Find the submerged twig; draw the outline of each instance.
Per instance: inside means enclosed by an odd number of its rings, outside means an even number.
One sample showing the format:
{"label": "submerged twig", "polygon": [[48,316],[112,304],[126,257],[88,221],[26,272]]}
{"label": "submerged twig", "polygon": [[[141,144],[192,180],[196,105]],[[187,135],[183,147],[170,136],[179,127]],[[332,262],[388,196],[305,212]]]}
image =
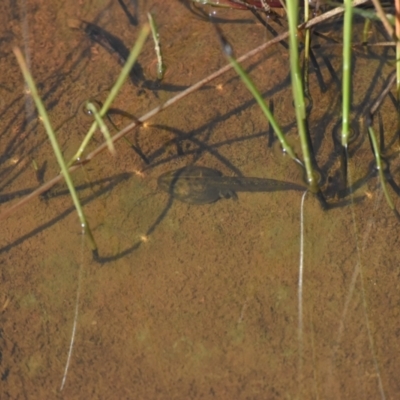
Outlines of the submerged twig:
{"label": "submerged twig", "polygon": [[380,19],[384,26],[388,34],[392,39],[394,35],[394,30],[389,21],[381,5],[379,0],[372,0],[372,2]]}
{"label": "submerged twig", "polygon": [[371,117],[374,115],[381,105],[384,99],[391,89],[396,80],[396,71],[393,71],[391,76],[388,81],[386,86],[382,91],[376,100],[371,107],[369,111],[369,113]]}

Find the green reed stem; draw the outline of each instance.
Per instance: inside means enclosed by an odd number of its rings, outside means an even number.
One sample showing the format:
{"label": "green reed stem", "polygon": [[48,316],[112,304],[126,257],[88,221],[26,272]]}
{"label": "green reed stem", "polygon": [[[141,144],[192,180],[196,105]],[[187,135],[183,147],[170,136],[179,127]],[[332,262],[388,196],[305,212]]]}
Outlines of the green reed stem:
{"label": "green reed stem", "polygon": [[76,191],[63,156],[54,131],[52,127],[43,103],[39,95],[34,81],[29,71],[24,58],[19,48],[14,48],[14,53],[16,57],[25,80],[28,86],[33,99],[39,112],[40,118],[43,123],[51,143],[53,150],[63,174],[79,217],[83,231],[87,235],[92,251],[96,251],[97,247],[86,219]]}
{"label": "green reed stem", "polygon": [[[120,74],[117,79],[102,107],[99,113],[100,117],[104,117],[112,104],[124,82],[128,76],[132,68],[138,57],[150,31],[149,24],[145,24],[141,30],[137,39]],[[75,161],[81,158],[82,154],[89,142],[92,137],[98,126],[97,121],[94,121],[90,128],[77,152],[68,164],[68,166],[72,165]]]}
{"label": "green reed stem", "polygon": [[342,142],[342,146],[347,148],[350,132],[350,119],[351,97],[351,61],[352,51],[351,47],[352,43],[352,31],[353,9],[351,0],[344,0],[344,17],[343,40],[343,70],[342,93],[342,131],[341,136]]}
{"label": "green reed stem", "polygon": [[377,168],[380,180],[381,185],[387,202],[390,208],[395,212],[396,216],[398,216],[398,213],[393,202],[391,198],[387,187],[386,180],[384,173],[384,170],[378,144],[375,133],[372,127],[369,125],[368,130],[369,136],[371,141],[374,153]]}
{"label": "green reed stem", "polygon": [[290,63],[292,89],[295,105],[295,110],[298,129],[307,177],[307,182],[312,193],[319,193],[320,190],[316,176],[313,169],[313,164],[311,158],[311,151],[308,140],[305,121],[306,117],[304,94],[299,61],[298,40],[298,33],[297,29],[298,23],[298,0],[292,0],[287,2],[287,11],[289,30],[289,41]]}
{"label": "green reed stem", "polygon": [[[258,90],[248,75],[236,60],[225,51],[228,59],[237,73],[253,96],[264,113],[267,119],[271,125],[275,132],[280,142],[282,147],[287,154],[295,161],[301,165],[303,165],[287,141],[284,134],[269,108]],[[224,50],[226,50],[226,46],[224,46]]]}

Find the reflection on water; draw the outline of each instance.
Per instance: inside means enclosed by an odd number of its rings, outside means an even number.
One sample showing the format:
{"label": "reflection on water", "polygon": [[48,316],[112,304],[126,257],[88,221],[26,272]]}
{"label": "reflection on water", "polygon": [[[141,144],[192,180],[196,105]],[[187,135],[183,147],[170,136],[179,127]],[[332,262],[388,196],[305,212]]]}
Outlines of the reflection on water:
{"label": "reflection on water", "polygon": [[[302,172],[283,155],[260,110],[232,71],[170,108],[127,136],[136,151],[121,140],[116,158],[103,154],[73,175],[99,248],[99,263],[82,246],[78,219],[63,184],[21,208],[2,223],[0,313],[0,398],[50,398],[58,391],[66,361],[74,314],[79,265],[83,270],[75,345],[63,395],[68,398],[256,398],[390,398],[399,392],[397,373],[399,278],[398,226],[381,193],[376,174],[371,172],[372,155],[361,122],[359,135],[352,146],[348,172],[357,202],[351,204],[350,194],[340,186],[340,156],[332,140],[340,114],[341,68],[338,24],[316,28],[313,69],[310,74],[310,91],[314,101],[308,124],[331,210],[323,212],[314,196],[307,194],[304,209],[303,327],[300,347],[298,324],[298,282],[301,191],[243,192],[237,202],[220,201],[199,207],[175,201],[157,186],[157,177],[188,165],[201,165],[223,173],[206,181],[207,197],[214,186],[235,192],[246,177],[264,177],[283,182],[302,182]],[[70,158],[82,140],[82,117],[76,112],[84,101],[109,90],[120,69],[120,56],[82,30],[71,29],[65,16],[97,26],[95,38],[117,39],[121,48],[131,48],[149,10],[157,20],[168,70],[162,83],[157,82],[153,42],[148,41],[140,57],[141,81],[128,80],[113,107],[124,112],[112,116],[117,128],[128,124],[127,114],[138,117],[173,96],[174,89],[188,87],[226,63],[210,23],[190,13],[183,2],[60,2],[46,3],[39,0],[25,4],[3,4],[2,55],[0,145],[1,198],[4,209],[39,184],[32,160],[46,182],[59,172],[41,123],[26,113],[22,78],[11,51],[13,45],[27,46],[31,67],[66,158]],[[287,51],[275,45],[245,64],[294,148],[300,155],[291,100]],[[390,48],[354,51],[353,118],[358,122],[382,88],[394,56]],[[218,10],[224,21],[222,28],[239,55],[269,39],[270,35],[250,13]],[[395,108],[388,97],[374,123],[390,142],[396,129]],[[397,183],[398,160],[394,157],[389,160],[393,181]],[[275,30],[283,31],[285,23],[271,22]],[[91,149],[103,139],[97,135]],[[373,27],[377,41],[383,39]]]}

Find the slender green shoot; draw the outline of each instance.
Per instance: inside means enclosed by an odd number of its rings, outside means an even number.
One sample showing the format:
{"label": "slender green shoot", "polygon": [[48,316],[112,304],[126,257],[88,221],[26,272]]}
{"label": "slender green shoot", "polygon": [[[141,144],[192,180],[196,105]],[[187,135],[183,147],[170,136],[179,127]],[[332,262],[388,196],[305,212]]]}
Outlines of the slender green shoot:
{"label": "slender green shoot", "polygon": [[[99,113],[100,117],[104,117],[112,104],[124,82],[128,76],[132,68],[138,57],[150,31],[150,28],[148,24],[145,24],[141,30],[138,37],[122,70],[103,105]],[[72,165],[75,161],[80,159],[85,149],[92,137],[98,126],[96,119],[90,128],[77,152],[68,164],[68,166]]]}
{"label": "slender green shoot", "polygon": [[166,68],[165,64],[163,62],[161,49],[159,35],[157,26],[153,17],[151,13],[148,13],[148,18],[150,25],[154,42],[155,44],[155,49],[157,60],[157,77],[160,81],[161,80],[163,79]]}
{"label": "slender green shoot", "polygon": [[[309,90],[309,63],[311,47],[311,40],[310,29],[306,28],[305,27],[304,44],[304,65],[303,72],[304,88],[306,96],[310,99],[308,100],[311,101],[311,98]],[[310,9],[308,0],[304,0],[304,21],[306,24],[309,20]]]}
{"label": "slender green shoot", "polygon": [[[133,119],[139,126],[140,122],[137,118],[130,114],[122,111],[121,110],[120,114],[128,118]],[[109,122],[115,130],[117,133],[121,131],[118,127],[114,122],[109,114],[107,114],[107,118]],[[135,145],[129,140],[128,140],[126,136],[122,136],[125,141],[131,148],[136,149]],[[114,144],[112,137],[110,137],[111,143]]]}
{"label": "slender green shoot", "polygon": [[373,148],[375,159],[380,181],[386,200],[388,204],[391,209],[396,215],[399,219],[399,215],[391,198],[387,187],[386,180],[384,173],[384,169],[381,157],[377,140],[375,133],[372,127],[368,126],[368,131],[371,142]]}
{"label": "slender green shoot", "polygon": [[104,121],[100,115],[94,103],[88,102],[87,101],[86,106],[87,110],[93,115],[106,141],[108,149],[112,155],[115,155],[116,153],[113,141],[112,141],[110,133],[107,126],[104,122]]}
{"label": "slender green shoot", "polygon": [[295,108],[297,124],[306,172],[307,182],[312,193],[320,193],[319,185],[316,172],[314,174],[313,164],[311,158],[311,149],[309,144],[308,135],[306,129],[306,117],[304,93],[303,88],[301,72],[299,61],[298,40],[298,18],[299,0],[292,0],[287,2],[287,11],[289,30],[289,41],[290,63],[291,76],[293,96],[295,103]]}
{"label": "slender green shoot", "polygon": [[371,19],[367,18],[366,18],[364,22],[363,34],[362,38],[363,36],[362,42],[363,44],[367,44],[368,42],[368,37],[371,25]]}
{"label": "slender green shoot", "polygon": [[347,148],[350,132],[350,119],[351,97],[351,61],[352,51],[351,47],[352,43],[352,27],[353,13],[352,0],[344,0],[344,17],[343,40],[343,70],[342,93],[342,131],[341,136],[342,146]]}
{"label": "slender green shoot", "polygon": [[37,173],[39,171],[39,167],[35,159],[32,160],[32,165],[34,169],[35,172]]}
{"label": "slender green shoot", "polygon": [[14,53],[16,57],[25,80],[28,86],[33,99],[39,112],[40,118],[43,123],[52,146],[53,150],[65,179],[80,220],[82,229],[88,238],[92,251],[97,251],[97,246],[92,235],[90,228],[87,222],[76,191],[63,156],[54,131],[52,127],[43,103],[37,91],[37,89],[33,79],[29,71],[24,58],[19,48],[14,48]]}
{"label": "slender green shoot", "polygon": [[227,49],[228,45],[223,46],[226,55],[236,72],[240,77],[248,89],[256,100],[275,132],[279,140],[284,151],[295,161],[299,164],[303,165],[293,150],[289,143],[288,143],[284,134],[269,108],[258,90],[248,75],[243,69],[237,61],[230,55],[233,51]]}

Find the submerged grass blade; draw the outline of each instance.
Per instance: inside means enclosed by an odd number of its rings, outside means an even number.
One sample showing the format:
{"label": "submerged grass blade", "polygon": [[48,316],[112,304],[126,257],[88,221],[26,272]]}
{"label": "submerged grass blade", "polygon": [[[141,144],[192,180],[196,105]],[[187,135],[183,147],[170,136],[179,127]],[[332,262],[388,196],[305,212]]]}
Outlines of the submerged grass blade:
{"label": "submerged grass blade", "polygon": [[101,131],[102,132],[107,144],[107,146],[111,154],[115,155],[116,151],[109,131],[107,127],[94,104],[90,102],[86,102],[86,108],[92,113]]}
{"label": "submerged grass blade", "polygon": [[155,45],[155,49],[157,60],[157,77],[160,81],[161,80],[163,79],[166,68],[166,67],[163,62],[159,36],[158,29],[154,19],[151,13],[147,13],[152,33],[153,38]]}
{"label": "submerged grass blade", "polygon": [[25,80],[28,86],[39,113],[40,118],[43,123],[51,143],[53,150],[63,174],[79,217],[83,231],[87,235],[92,251],[96,251],[97,247],[84,214],[76,191],[60,148],[55,134],[48,117],[47,112],[41,99],[37,91],[37,89],[33,79],[29,71],[24,58],[19,48],[14,48],[14,53],[16,57]]}
{"label": "submerged grass blade", "polygon": [[[144,44],[150,32],[149,24],[145,24],[141,30],[138,37],[122,70],[103,105],[99,113],[100,117],[104,117],[109,109],[112,103],[116,97],[122,85],[128,76],[141,51]],[[75,161],[80,159],[84,150],[92,137],[98,126],[97,121],[94,121],[80,147],[77,152],[72,159],[68,164],[70,167]]]}
{"label": "submerged grass blade", "polygon": [[375,133],[372,127],[368,126],[368,131],[375,157],[376,162],[376,166],[378,171],[380,182],[387,202],[389,206],[395,214],[398,219],[400,217],[398,212],[391,198],[387,187],[386,180],[384,173],[384,169],[383,167],[378,144]]}
{"label": "submerged grass blade", "polygon": [[294,152],[292,148],[287,141],[284,134],[269,108],[262,97],[260,93],[250,78],[244,70],[236,60],[232,56],[227,55],[230,62],[233,66],[236,72],[240,77],[248,89],[256,100],[275,132],[284,150],[293,160],[302,165],[301,161],[299,159]]}

